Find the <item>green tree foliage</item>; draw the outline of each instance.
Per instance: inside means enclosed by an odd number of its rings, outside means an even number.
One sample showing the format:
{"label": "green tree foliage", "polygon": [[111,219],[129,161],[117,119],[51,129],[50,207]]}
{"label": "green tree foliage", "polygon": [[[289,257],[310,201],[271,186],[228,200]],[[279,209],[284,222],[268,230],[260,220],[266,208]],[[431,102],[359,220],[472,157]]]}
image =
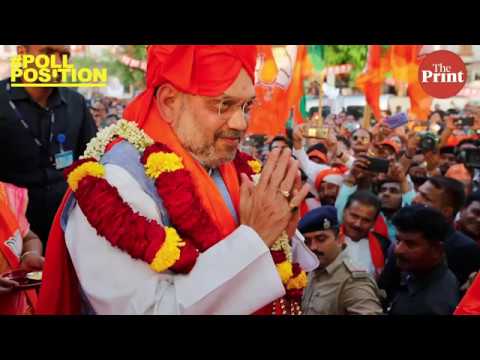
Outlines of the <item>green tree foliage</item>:
{"label": "green tree foliage", "polygon": [[366,62],[368,50],[368,45],[326,45],[325,48],[325,65],[328,66],[333,65],[348,64],[352,64],[353,68],[350,74],[349,79],[349,85],[354,87],[354,82],[357,77],[363,70]]}
{"label": "green tree foliage", "polygon": [[308,55],[315,71],[320,71],[324,68],[325,64],[325,45],[308,45],[307,47],[308,51]]}
{"label": "green tree foliage", "polygon": [[145,73],[140,69],[134,69],[124,64],[120,61],[121,55],[126,55],[132,58],[142,61],[146,59],[146,49],[145,45],[127,45],[122,47],[121,51],[117,54],[117,58],[110,58],[107,62],[108,69],[110,74],[119,78],[120,81],[128,91],[132,86],[135,91],[141,90],[145,88]]}
{"label": "green tree foliage", "polygon": [[120,60],[123,55],[126,55],[130,57],[141,61],[146,59],[146,50],[145,45],[124,45],[114,55],[109,51],[105,51],[98,60],[88,56],[74,57],[71,61],[78,67],[106,67],[109,76],[114,76],[118,78],[125,88],[128,93],[130,90],[137,91],[145,89],[145,73],[140,69],[135,69],[123,64]]}

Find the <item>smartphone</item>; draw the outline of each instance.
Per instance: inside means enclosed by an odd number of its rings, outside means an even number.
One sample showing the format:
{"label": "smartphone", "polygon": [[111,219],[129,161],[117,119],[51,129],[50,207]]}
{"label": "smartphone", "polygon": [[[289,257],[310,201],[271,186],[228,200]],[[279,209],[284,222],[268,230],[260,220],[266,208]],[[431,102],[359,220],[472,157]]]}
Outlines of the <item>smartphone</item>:
{"label": "smartphone", "polygon": [[389,161],[384,159],[380,158],[365,156],[365,157],[370,163],[366,170],[373,172],[382,173],[387,173],[389,169]]}
{"label": "smartphone", "polygon": [[404,113],[399,113],[389,117],[385,120],[385,124],[391,129],[395,129],[402,126],[407,124],[408,123],[408,119],[406,114]]}
{"label": "smartphone", "polygon": [[314,127],[310,127],[306,129],[305,134],[305,138],[327,139],[329,135],[329,129],[327,128]]}
{"label": "smartphone", "polygon": [[456,124],[460,126],[473,126],[474,122],[474,118],[472,117],[463,117],[456,120]]}
{"label": "smartphone", "polygon": [[480,169],[480,149],[465,149],[465,166],[467,167]]}

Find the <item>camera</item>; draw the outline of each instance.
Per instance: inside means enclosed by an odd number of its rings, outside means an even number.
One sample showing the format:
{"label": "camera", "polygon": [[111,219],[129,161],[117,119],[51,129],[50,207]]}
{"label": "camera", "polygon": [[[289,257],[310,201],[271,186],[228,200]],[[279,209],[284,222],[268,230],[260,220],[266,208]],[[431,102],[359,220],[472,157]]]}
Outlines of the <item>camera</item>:
{"label": "camera", "polygon": [[326,139],[328,138],[329,134],[329,129],[327,128],[312,126],[309,127],[305,129],[305,135],[303,135],[307,138]]}
{"label": "camera", "polygon": [[422,152],[427,152],[432,151],[434,150],[436,146],[438,141],[438,137],[433,133],[429,132],[423,132],[419,134],[420,140],[420,148]]}
{"label": "camera", "polygon": [[466,149],[461,152],[464,152],[464,163],[466,167],[480,169],[480,149],[476,149],[470,148],[471,149]]}
{"label": "camera", "polygon": [[456,125],[461,126],[473,126],[474,122],[474,117],[461,117],[455,121]]}

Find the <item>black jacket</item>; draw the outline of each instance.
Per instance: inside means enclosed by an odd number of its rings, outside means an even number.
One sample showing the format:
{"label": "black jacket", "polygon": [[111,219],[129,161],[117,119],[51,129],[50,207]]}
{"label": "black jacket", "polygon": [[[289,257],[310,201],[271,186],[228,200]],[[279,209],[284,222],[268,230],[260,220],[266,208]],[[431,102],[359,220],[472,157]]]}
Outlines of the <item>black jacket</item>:
{"label": "black jacket", "polygon": [[[470,274],[480,270],[480,247],[475,241],[458,231],[452,230],[444,244],[447,265],[455,276],[461,286],[467,281]],[[389,250],[388,260],[378,282],[379,287],[387,292],[388,297],[391,301],[392,294],[398,287],[401,279],[399,270],[396,265],[396,258],[394,252],[394,245]]]}
{"label": "black jacket", "polygon": [[[65,134],[64,151],[72,150],[75,161],[84,152],[87,143],[96,134],[96,127],[83,96],[75,91],[65,88],[55,88],[49,98],[47,108],[42,107],[31,99],[27,91],[22,88],[16,88],[6,89],[10,79],[0,81],[0,154],[2,154],[2,165],[0,169],[0,181],[11,183],[29,190],[29,203],[27,214],[32,230],[38,234],[45,243],[55,213],[67,187],[62,171],[56,169],[53,161],[55,154],[60,151],[60,144],[57,139],[58,134]],[[13,102],[29,127],[30,132],[22,125],[19,118],[9,104],[9,100]],[[37,137],[44,146],[40,147],[35,143],[33,135]],[[50,120],[53,111],[55,122],[52,129]],[[53,140],[49,141],[52,134]]]}
{"label": "black jacket", "polygon": [[420,277],[413,274],[406,273],[402,274],[400,285],[393,296],[393,300],[386,312],[392,315],[449,315],[453,313],[460,299],[458,280],[449,269],[445,263],[441,263],[429,273],[425,274]]}

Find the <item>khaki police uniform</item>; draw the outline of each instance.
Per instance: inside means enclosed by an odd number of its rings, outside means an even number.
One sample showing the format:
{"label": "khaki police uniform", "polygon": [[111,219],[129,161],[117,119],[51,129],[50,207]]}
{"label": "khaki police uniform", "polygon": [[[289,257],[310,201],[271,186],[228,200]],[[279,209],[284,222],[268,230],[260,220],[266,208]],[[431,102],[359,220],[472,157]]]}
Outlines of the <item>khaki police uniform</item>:
{"label": "khaki police uniform", "polygon": [[302,305],[302,310],[305,315],[378,315],[383,314],[381,303],[379,297],[379,290],[375,282],[368,273],[357,266],[353,262],[343,250],[332,263],[324,269],[318,269],[309,274],[309,282],[304,294]]}

